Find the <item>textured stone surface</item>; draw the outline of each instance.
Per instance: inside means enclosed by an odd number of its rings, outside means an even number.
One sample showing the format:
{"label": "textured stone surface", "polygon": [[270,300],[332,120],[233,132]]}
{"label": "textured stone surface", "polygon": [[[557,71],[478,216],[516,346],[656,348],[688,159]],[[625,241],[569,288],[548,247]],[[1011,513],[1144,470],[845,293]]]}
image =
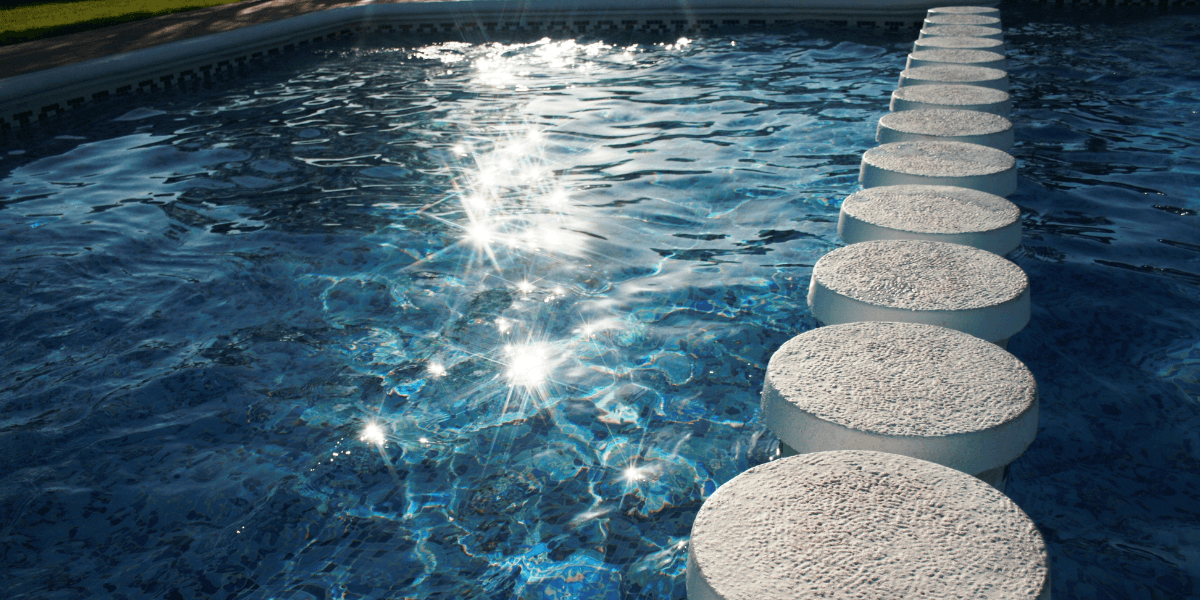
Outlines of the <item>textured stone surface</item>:
{"label": "textured stone surface", "polygon": [[940,84],[953,84],[972,85],[993,88],[1004,91],[1008,91],[1008,74],[1003,70],[965,65],[937,65],[908,68],[901,72],[899,80],[899,86],[906,86]]}
{"label": "textured stone surface", "polygon": [[946,7],[940,7],[930,8],[927,13],[929,15],[965,14],[979,14],[1000,17],[1000,12],[999,8],[978,6],[948,6]]}
{"label": "textured stone surface", "polygon": [[954,311],[988,307],[1015,300],[1028,290],[1028,277],[1018,266],[992,253],[962,245],[936,242],[882,240],[854,244],[837,249],[820,258],[813,269],[813,280],[835,293],[869,304],[914,311]]}
{"label": "textured stone surface", "polygon": [[977,66],[1004,70],[1007,69],[1007,61],[1004,55],[992,51],[972,49],[938,48],[911,52],[906,63],[906,68],[942,65],[957,65]]}
{"label": "textured stone surface", "polygon": [[819,322],[828,325],[868,321],[921,323],[951,328],[1003,346],[1012,335],[1021,331],[1030,320],[1031,308],[1028,281],[1020,268],[997,255],[978,248],[949,243],[920,240],[874,240],[853,244],[825,255],[814,266],[807,297],[811,313]]}
{"label": "textured stone surface", "polygon": [[901,132],[940,136],[982,135],[1001,132],[1012,128],[1012,123],[1007,118],[982,112],[944,109],[927,109],[888,114],[881,118],[881,125]]}
{"label": "textured stone surface", "polygon": [[917,86],[896,90],[893,95],[916,101],[953,105],[989,104],[997,102],[1010,101],[1010,95],[1006,92],[985,87],[948,84]]}
{"label": "textured stone surface", "polygon": [[984,112],[948,109],[917,109],[886,114],[880,119],[876,140],[881,143],[927,139],[932,140],[965,142],[982,145],[1005,151],[1012,147],[1014,139],[1012,123],[1005,117]]}
{"label": "textured stone surface", "polygon": [[1037,384],[1028,369],[1017,359],[993,343],[950,329],[917,323],[859,322],[817,328],[789,340],[771,357],[762,395],[763,422],[786,444],[799,453],[849,449],[885,451],[933,461],[974,475],[1008,464],[1020,456],[1037,435]]}
{"label": "textured stone surface", "polygon": [[977,145],[957,142],[938,142],[914,141],[885,144],[868,150],[863,156],[863,163],[886,171],[934,177],[963,177],[996,174],[1015,168],[1015,160],[1011,155],[995,149]]}
{"label": "textured stone surface", "polygon": [[925,240],[967,245],[1003,256],[1021,246],[1022,230],[1019,208],[1001,197],[971,189],[948,186],[898,185],[869,188],[852,195],[843,202],[839,215],[838,234],[847,245],[876,240]]}
{"label": "textured stone surface", "polygon": [[945,84],[900,87],[892,93],[891,109],[895,111],[916,110],[926,108],[946,108],[978,111],[1007,116],[1011,111],[1011,99],[1007,92],[990,88],[978,86]]}
{"label": "textured stone surface", "polygon": [[1002,40],[982,37],[958,36],[951,36],[947,37],[934,37],[920,38],[914,42],[913,51],[925,50],[939,48],[986,50],[1004,54],[1006,50],[1006,45]]}
{"label": "textured stone surface", "polygon": [[999,28],[1001,21],[999,17],[990,15],[974,14],[933,14],[926,17],[924,22],[926,26],[963,25],[974,25],[994,27]]}
{"label": "textured stone surface", "polygon": [[767,371],[767,384],[796,408],[828,422],[863,431],[885,435],[933,437],[980,432],[1008,422],[1033,408],[1036,397],[1036,384],[1032,374],[1019,360],[994,344],[954,330],[916,323],[859,322],[818,328],[791,339],[772,356]]}
{"label": "textured stone surface", "polygon": [[856,219],[879,226],[920,233],[945,234],[987,232],[1019,224],[1020,212],[1014,204],[998,196],[970,189],[947,186],[904,185],[875,187],[857,192],[844,200],[841,211]]}
{"label": "textured stone surface", "polygon": [[1003,40],[1003,31],[998,27],[993,27],[974,25],[943,25],[935,27],[923,27],[920,32],[920,37],[976,37],[989,38],[999,40]]}
{"label": "textured stone surface", "polygon": [[940,465],[903,456],[873,452],[843,451],[808,454],[773,461],[750,469],[720,487],[703,505],[693,524],[689,548],[687,586],[689,600],[794,600],[800,598],[847,598],[881,600],[984,598],[997,600],[1049,598],[1049,560],[1044,540],[1030,519],[1007,497],[978,479]]}

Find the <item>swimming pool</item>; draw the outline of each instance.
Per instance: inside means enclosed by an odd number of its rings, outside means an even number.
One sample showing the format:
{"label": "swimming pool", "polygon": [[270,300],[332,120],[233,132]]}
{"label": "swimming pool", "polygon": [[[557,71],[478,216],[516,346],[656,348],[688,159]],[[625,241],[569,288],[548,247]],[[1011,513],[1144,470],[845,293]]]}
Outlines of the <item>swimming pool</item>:
{"label": "swimming pool", "polygon": [[[836,246],[837,204],[850,193],[913,36],[812,29],[806,32],[738,32],[685,39],[648,37],[333,48],[189,94],[156,96],[142,105],[97,107],[30,142],[4,149],[0,220],[4,238],[4,434],[5,556],[14,597],[513,597],[680,598],[690,518],[715,486],[773,455],[776,443],[756,420],[762,375],[772,350],[814,324],[803,301],[812,262]],[[1056,597],[1174,597],[1196,593],[1193,528],[1197,359],[1194,134],[1196,92],[1171,56],[1141,59],[1164,22],[1145,18],[1113,45],[1093,42],[1121,30],[1113,20],[1063,24],[1062,14],[1006,11],[1023,181],[1013,200],[1025,210],[1026,245],[1013,255],[1034,283],[1035,320],[1009,346],[1036,373],[1043,393],[1043,431],[1014,469],[1008,492],[1038,524],[1051,547]],[[1195,17],[1173,16],[1167,47],[1183,56],[1195,48]],[[1140,317],[1113,299],[1125,283],[1138,290]],[[1123,57],[1126,74],[1086,81],[1113,56]]]}

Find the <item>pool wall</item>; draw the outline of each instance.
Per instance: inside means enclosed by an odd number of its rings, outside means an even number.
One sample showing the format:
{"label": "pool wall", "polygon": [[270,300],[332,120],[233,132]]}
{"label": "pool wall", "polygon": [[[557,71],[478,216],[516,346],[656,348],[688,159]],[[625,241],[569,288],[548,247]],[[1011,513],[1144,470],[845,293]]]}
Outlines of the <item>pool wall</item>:
{"label": "pool wall", "polygon": [[[0,80],[0,131],[34,124],[83,104],[123,95],[174,89],[256,61],[325,41],[369,34],[396,35],[423,34],[456,37],[520,33],[567,34],[630,31],[689,34],[727,26],[767,27],[806,21],[823,21],[849,26],[894,29],[919,28],[927,9],[938,4],[940,0],[742,0],[706,0],[659,2],[632,0],[487,0],[479,1],[421,2],[365,5],[321,11],[297,17],[169,43]],[[961,4],[996,5],[982,0]]]}

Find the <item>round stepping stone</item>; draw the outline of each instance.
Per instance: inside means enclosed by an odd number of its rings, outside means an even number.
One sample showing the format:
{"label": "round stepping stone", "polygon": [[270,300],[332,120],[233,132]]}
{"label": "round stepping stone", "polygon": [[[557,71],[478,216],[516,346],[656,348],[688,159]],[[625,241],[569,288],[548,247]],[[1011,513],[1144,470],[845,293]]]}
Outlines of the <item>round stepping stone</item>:
{"label": "round stepping stone", "polygon": [[886,114],[880,120],[877,131],[876,141],[880,143],[921,140],[962,142],[982,145],[1004,151],[1010,150],[1014,142],[1013,125],[1006,117],[977,111],[942,109],[919,109]]}
{"label": "round stepping stone", "polygon": [[978,6],[949,6],[947,7],[940,7],[930,8],[927,13],[928,15],[973,14],[993,16],[998,18],[1001,14],[999,8]]}
{"label": "round stepping stone", "polygon": [[904,69],[900,74],[898,87],[945,84],[962,85],[971,85],[996,89],[1007,92],[1009,88],[1009,80],[1007,72],[999,69],[960,65],[939,65],[937,66],[924,66]]}
{"label": "round stepping stone", "polygon": [[941,464],[978,477],[1003,491],[1005,467],[1020,456],[1036,437],[1038,421],[1037,382],[1022,362],[994,344],[954,330],[916,323],[861,322],[817,328],[788,340],[770,359],[761,399],[763,421],[780,439],[785,456],[835,450],[874,450],[908,456]]}
{"label": "round stepping stone", "polygon": [[1010,95],[1004,91],[978,86],[946,84],[907,86],[897,89],[893,92],[890,107],[894,112],[925,109],[953,109],[983,112],[1008,117],[1012,108]]}
{"label": "round stepping stone", "polygon": [[925,27],[920,30],[920,38],[933,37],[977,37],[988,38],[1002,41],[1004,39],[1003,30],[997,27],[993,27],[973,25],[944,25],[935,27]]}
{"label": "round stepping stone", "polygon": [[907,322],[922,323],[955,329],[998,344],[1004,343],[1028,323],[1031,309],[1028,277],[1017,265],[991,252],[963,245],[919,240],[879,240],[852,244],[825,254],[813,267],[808,300],[811,313],[817,320],[826,325],[866,321]]}
{"label": "round stepping stone", "polygon": [[923,240],[967,245],[1003,256],[1020,246],[1022,235],[1020,211],[1016,205],[998,196],[964,188],[945,186],[901,185],[877,187],[860,191],[846,198],[841,207],[837,232],[845,243],[852,244],[875,240]]}
{"label": "round stepping stone", "polygon": [[988,598],[992,600],[1050,600],[1050,564],[1046,543],[1034,523],[1012,500],[980,480],[945,466],[900,455],[865,451],[807,453],[755,466],[725,483],[704,502],[692,525],[687,558],[686,591],[688,600],[791,600],[799,598]]}
{"label": "round stepping stone", "polygon": [[927,38],[920,38],[914,42],[913,51],[936,49],[960,49],[983,50],[995,52],[1002,54],[1006,52],[1006,46],[1003,40],[980,37],[929,37]]}
{"label": "round stepping stone", "polygon": [[951,25],[974,25],[1001,28],[1001,19],[997,16],[974,14],[937,14],[927,16],[923,23],[927,27],[933,27]]}
{"label": "round stepping stone", "polygon": [[1016,161],[1012,156],[1002,151],[984,146],[959,142],[909,141],[884,144],[868,150],[863,155],[859,179],[864,188],[892,185],[944,185],[970,188],[1006,197],[1016,191]]}
{"label": "round stepping stone", "polygon": [[942,48],[940,49],[921,50],[910,54],[906,64],[906,68],[946,65],[959,65],[991,68],[1003,70],[1007,69],[1007,60],[1003,54],[984,50],[956,49]]}

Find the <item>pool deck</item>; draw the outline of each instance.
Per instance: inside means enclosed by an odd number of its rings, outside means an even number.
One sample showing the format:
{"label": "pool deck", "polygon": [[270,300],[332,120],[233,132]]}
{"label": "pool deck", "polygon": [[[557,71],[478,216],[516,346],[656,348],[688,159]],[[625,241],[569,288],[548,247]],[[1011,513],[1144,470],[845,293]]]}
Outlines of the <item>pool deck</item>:
{"label": "pool deck", "polygon": [[246,0],[237,3],[160,16],[90,31],[0,47],[0,79],[173,42],[330,9],[372,4],[420,2],[425,0]]}

